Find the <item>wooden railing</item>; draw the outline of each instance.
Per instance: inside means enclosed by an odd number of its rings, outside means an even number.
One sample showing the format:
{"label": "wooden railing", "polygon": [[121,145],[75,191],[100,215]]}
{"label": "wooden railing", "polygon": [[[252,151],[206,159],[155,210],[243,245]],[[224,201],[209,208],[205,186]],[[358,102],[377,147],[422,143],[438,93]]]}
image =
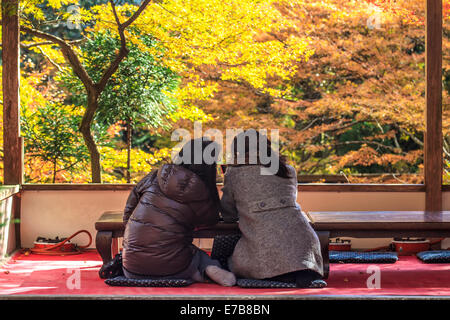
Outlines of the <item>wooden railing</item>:
{"label": "wooden railing", "polygon": [[[355,184],[333,183],[300,183],[298,186],[298,192],[425,192],[425,186],[422,184]],[[130,191],[134,186],[134,184],[23,184],[21,187],[23,191],[105,191]],[[223,184],[217,183],[219,189]]]}

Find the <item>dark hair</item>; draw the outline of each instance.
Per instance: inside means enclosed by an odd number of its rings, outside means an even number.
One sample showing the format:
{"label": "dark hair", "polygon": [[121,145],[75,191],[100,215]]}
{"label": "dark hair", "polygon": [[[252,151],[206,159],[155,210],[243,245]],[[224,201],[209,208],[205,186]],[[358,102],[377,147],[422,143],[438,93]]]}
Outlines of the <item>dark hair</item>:
{"label": "dark hair", "polygon": [[[270,167],[273,161],[278,161],[278,169],[275,175],[284,178],[290,178],[292,177],[286,164],[285,157],[274,151],[271,146],[271,142],[266,135],[261,134],[257,131],[253,129],[249,129],[236,135],[233,140],[232,147],[234,159],[245,159],[245,165],[249,165],[248,161],[251,156],[256,156],[257,164],[262,165],[266,167]],[[267,150],[265,150],[267,156],[271,160],[266,164],[262,164],[260,157],[260,146],[266,146]],[[256,143],[252,144],[251,141],[251,136],[256,134]],[[243,141],[244,145],[239,146],[237,141]],[[246,154],[241,154],[242,151]]]}
{"label": "dark hair", "polygon": [[[182,148],[178,154],[178,157],[182,160],[177,164],[191,171],[200,177],[210,191],[211,195],[216,202],[220,203],[220,200],[217,188],[216,182],[217,166],[216,161],[210,164],[206,162],[203,156],[205,149],[209,146],[208,150],[212,150],[210,156],[217,160],[218,154],[218,144],[204,137],[203,138],[193,139],[186,143]],[[195,152],[199,152],[200,150],[196,150],[195,145],[201,143],[201,154],[195,157]],[[201,159],[201,163],[195,163],[197,159]],[[186,155],[190,155],[187,160]]]}

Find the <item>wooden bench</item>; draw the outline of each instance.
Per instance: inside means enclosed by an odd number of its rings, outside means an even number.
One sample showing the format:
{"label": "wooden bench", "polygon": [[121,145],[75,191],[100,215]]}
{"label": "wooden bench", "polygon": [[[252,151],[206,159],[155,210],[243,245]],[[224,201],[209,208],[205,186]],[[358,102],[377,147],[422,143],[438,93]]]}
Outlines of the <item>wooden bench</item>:
{"label": "wooden bench", "polygon": [[[324,266],[325,279],[329,273],[329,258],[328,247],[329,239],[337,237],[368,238],[420,237],[437,238],[450,237],[450,211],[431,212],[419,211],[349,211],[345,212],[309,212],[308,214],[312,220],[312,225],[320,240]],[[122,212],[115,211],[104,212],[94,226],[97,230],[96,247],[103,260],[103,264],[109,262],[118,251],[118,238],[123,237],[124,227],[122,219]],[[194,231],[194,238],[212,238],[217,235],[234,234],[239,233],[238,223],[220,223],[211,227],[200,229]]]}

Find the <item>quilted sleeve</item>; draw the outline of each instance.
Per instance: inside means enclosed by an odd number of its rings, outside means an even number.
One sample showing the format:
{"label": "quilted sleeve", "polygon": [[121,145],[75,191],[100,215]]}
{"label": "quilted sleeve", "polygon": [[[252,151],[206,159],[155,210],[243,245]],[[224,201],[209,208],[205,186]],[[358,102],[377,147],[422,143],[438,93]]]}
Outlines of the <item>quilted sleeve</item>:
{"label": "quilted sleeve", "polygon": [[134,210],[138,204],[143,191],[144,191],[146,187],[150,184],[155,177],[156,175],[156,170],[151,172],[140,181],[133,189],[130,193],[126,203],[124,211],[123,220],[125,224],[127,223]]}

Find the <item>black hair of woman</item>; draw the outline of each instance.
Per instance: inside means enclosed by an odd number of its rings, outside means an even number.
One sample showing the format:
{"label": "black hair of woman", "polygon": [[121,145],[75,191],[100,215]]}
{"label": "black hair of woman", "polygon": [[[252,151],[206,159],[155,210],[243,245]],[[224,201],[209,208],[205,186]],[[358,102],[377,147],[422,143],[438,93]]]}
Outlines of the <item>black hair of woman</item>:
{"label": "black hair of woman", "polygon": [[177,164],[193,172],[200,177],[210,191],[211,196],[220,204],[220,200],[217,188],[217,182],[216,178],[217,170],[217,161],[220,151],[220,146],[215,142],[205,137],[194,139],[187,142],[182,148],[178,154]]}

